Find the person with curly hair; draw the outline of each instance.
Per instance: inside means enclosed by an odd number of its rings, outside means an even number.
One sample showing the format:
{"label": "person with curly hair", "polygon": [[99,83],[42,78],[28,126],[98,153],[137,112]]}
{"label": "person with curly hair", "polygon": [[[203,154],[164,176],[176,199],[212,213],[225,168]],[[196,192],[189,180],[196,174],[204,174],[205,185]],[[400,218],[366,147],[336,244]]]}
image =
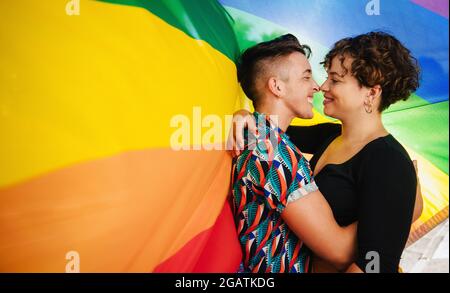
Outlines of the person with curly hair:
{"label": "person with curly hair", "polygon": [[[329,75],[320,88],[324,95],[324,114],[340,120],[342,124],[326,123],[308,127],[289,126],[287,133],[291,140],[302,152],[313,154],[310,164],[316,184],[330,206],[338,224],[344,227],[357,221],[357,247],[353,263],[347,268],[346,272],[398,272],[400,259],[408,237],[412,221],[418,218],[421,212],[421,198],[417,188],[418,184],[414,165],[405,149],[385,128],[382,121],[382,112],[398,101],[407,99],[418,88],[420,70],[416,60],[405,46],[392,35],[382,32],[369,32],[369,33],[343,39],[337,42],[326,56],[323,64]],[[246,110],[240,110],[234,114],[246,117],[244,125],[254,130],[254,121]],[[331,268],[325,262],[316,257],[313,262],[315,271]],[[235,132],[237,146],[242,142],[243,126]]]}

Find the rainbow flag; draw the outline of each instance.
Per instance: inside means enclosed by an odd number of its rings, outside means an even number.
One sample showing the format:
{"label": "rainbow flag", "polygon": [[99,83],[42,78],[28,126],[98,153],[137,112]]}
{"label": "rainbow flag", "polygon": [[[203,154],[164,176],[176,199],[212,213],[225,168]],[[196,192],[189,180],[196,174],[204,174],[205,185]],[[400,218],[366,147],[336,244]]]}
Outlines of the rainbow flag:
{"label": "rainbow flag", "polygon": [[[129,0],[68,0],[46,1],[19,0],[9,3],[0,2],[0,42],[2,46],[0,57],[0,231],[0,272],[67,272],[68,256],[74,252],[79,256],[80,272],[235,272],[239,264],[241,252],[228,202],[231,156],[225,151],[197,147],[224,145],[228,129],[224,127],[219,135],[210,135],[211,125],[205,117],[212,114],[224,119],[238,109],[250,105],[237,84],[235,60],[242,50],[255,43],[289,31],[313,48],[313,64],[318,82],[324,79],[319,63],[330,46],[338,39],[377,28],[388,28],[418,56],[424,72],[422,86],[407,102],[397,104],[384,115],[386,125],[418,161],[425,202],[424,212],[411,231],[410,243],[420,237],[448,215],[448,13],[433,1],[396,1],[395,5],[381,0],[380,15],[366,16],[362,1],[275,1],[255,1],[175,0],[159,1]],[[178,125],[173,117],[190,120],[189,140],[180,142],[190,150],[174,150],[171,143]],[[331,120],[323,115],[319,100],[314,120],[294,122],[304,125]]]}

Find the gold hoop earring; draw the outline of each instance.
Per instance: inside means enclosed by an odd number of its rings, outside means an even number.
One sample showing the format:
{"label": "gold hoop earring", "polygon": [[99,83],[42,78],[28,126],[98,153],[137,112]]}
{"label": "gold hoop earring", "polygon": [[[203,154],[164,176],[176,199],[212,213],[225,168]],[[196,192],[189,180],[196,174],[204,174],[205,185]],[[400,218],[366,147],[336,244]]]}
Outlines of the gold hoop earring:
{"label": "gold hoop earring", "polygon": [[367,114],[369,114],[373,112],[372,103],[364,103],[364,108]]}

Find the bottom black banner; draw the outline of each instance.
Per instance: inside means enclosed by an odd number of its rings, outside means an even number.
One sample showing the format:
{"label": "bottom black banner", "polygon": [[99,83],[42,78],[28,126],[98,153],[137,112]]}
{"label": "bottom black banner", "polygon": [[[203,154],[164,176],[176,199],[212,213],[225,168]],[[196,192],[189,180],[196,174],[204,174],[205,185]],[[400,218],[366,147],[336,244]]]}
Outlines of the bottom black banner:
{"label": "bottom black banner", "polygon": [[357,289],[371,290],[376,289],[399,289],[403,291],[409,287],[417,289],[417,286],[433,286],[448,281],[448,274],[304,274],[300,275],[290,274],[168,274],[127,274],[0,274],[0,288],[5,287],[21,289],[101,289],[111,288],[116,289],[136,289],[169,290],[173,292],[188,290],[203,291],[213,291],[218,289],[221,291],[226,288],[251,290],[256,289],[274,290],[287,289],[323,288],[350,290]]}

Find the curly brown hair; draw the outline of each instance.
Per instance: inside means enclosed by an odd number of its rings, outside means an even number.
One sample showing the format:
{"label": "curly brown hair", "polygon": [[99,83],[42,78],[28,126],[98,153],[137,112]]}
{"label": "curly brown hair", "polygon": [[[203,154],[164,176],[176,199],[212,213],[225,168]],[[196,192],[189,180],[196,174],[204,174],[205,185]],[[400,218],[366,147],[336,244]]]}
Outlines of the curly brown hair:
{"label": "curly brown hair", "polygon": [[351,69],[351,73],[358,81],[361,86],[372,87],[376,85],[380,85],[382,89],[381,102],[378,110],[382,112],[392,104],[400,100],[407,100],[412,93],[419,87],[419,78],[420,70],[416,58],[412,56],[410,51],[398,40],[390,34],[383,32],[370,32],[355,37],[345,38],[335,43],[330,52],[326,55],[325,59],[322,63],[326,69],[330,68],[332,60],[337,56],[340,60],[346,75],[348,71],[343,64],[346,56],[353,58]]}

